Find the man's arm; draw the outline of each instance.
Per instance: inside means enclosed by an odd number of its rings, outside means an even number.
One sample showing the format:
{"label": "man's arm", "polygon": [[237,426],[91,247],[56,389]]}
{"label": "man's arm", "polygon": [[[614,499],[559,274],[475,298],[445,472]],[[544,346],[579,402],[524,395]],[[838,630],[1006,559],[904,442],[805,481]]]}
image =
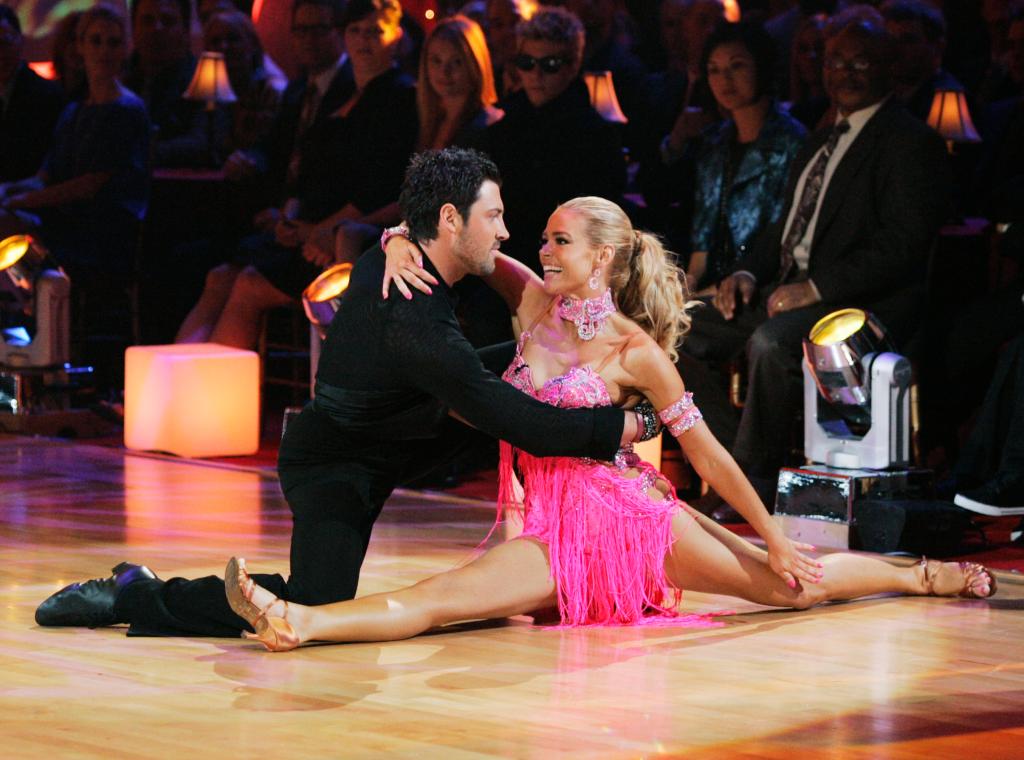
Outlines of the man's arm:
{"label": "man's arm", "polygon": [[413,300],[392,299],[392,319],[385,334],[386,351],[393,356],[393,365],[404,381],[435,397],[475,427],[537,456],[585,456],[603,460],[612,460],[625,434],[630,440],[633,429],[627,431],[624,411],[611,407],[592,409],[562,410],[530,398],[485,369],[478,355],[459,330],[456,322],[434,309],[425,308],[429,299],[439,297],[416,294]]}

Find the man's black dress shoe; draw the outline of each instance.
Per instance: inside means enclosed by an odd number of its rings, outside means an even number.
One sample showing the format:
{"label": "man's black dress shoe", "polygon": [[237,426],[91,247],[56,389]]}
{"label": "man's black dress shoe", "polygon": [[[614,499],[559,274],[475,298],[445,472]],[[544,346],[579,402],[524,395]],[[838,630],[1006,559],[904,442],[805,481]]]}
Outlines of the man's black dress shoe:
{"label": "man's black dress shoe", "polygon": [[112,569],[112,575],[106,578],[71,584],[47,598],[35,611],[35,622],[41,626],[69,626],[94,628],[112,625],[122,621],[116,620],[114,610],[119,593],[127,586],[139,580],[158,580],[156,576],[148,567],[122,562]]}

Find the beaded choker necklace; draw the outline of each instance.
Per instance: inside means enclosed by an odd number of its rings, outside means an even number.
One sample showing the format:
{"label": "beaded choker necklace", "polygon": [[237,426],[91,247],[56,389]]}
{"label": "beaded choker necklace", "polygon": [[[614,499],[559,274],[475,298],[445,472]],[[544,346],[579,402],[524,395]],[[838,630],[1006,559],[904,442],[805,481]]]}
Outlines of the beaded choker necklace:
{"label": "beaded choker necklace", "polygon": [[585,341],[592,340],[610,315],[617,311],[611,295],[610,289],[606,289],[602,296],[582,300],[574,297],[562,296],[559,301],[557,312],[560,318],[574,323],[576,327],[578,336]]}

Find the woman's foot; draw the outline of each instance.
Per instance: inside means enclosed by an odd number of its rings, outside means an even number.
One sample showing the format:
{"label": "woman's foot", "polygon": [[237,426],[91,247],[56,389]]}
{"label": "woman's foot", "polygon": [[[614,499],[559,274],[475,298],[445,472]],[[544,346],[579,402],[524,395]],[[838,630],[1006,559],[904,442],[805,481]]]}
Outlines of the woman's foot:
{"label": "woman's foot", "polygon": [[937,596],[956,596],[966,598],[988,598],[995,594],[997,584],[994,575],[986,568],[978,563],[966,562],[942,562],[938,560],[929,560],[923,557],[920,562],[922,586],[925,594]]}
{"label": "woman's foot", "polygon": [[227,599],[233,611],[255,628],[256,634],[243,633],[244,638],[257,639],[270,651],[287,651],[300,645],[302,640],[287,619],[289,609],[287,601],[282,600],[254,582],[247,572],[244,559],[239,559],[232,557],[226,567],[224,580]]}

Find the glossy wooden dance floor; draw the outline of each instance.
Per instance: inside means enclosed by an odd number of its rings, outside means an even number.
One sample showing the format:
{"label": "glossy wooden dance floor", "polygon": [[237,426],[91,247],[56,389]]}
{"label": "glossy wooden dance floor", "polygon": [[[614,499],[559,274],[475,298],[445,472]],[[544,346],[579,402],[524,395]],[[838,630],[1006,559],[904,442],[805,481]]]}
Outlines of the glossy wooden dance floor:
{"label": "glossy wooden dance floor", "polygon": [[[712,627],[547,630],[523,620],[460,626],[406,642],[312,647],[288,654],[269,654],[243,640],[125,638],[122,629],[39,629],[32,620],[36,603],[67,582],[105,574],[121,559],[147,563],[162,576],[219,573],[230,553],[242,552],[256,569],[286,571],[289,519],[275,479],[261,474],[166,459],[129,456],[109,448],[0,437],[0,569],[0,756],[7,758],[319,757],[520,758],[744,757],[961,758],[1024,757],[1024,586],[1012,576],[1001,575],[1001,593],[992,602],[933,599],[876,599],[799,613],[772,611],[720,597],[689,595],[684,604],[688,611],[735,610]],[[361,594],[413,581],[465,559],[490,526],[490,507],[405,492],[392,500],[378,525],[364,572]]]}

